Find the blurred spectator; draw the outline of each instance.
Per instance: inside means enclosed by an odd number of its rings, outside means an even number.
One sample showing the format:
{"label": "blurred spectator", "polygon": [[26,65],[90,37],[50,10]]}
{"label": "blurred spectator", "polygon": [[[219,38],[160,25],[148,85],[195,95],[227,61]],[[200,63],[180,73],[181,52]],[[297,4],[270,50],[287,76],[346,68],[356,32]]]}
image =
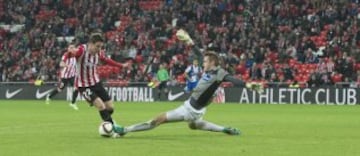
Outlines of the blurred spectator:
{"label": "blurred spectator", "polygon": [[272,75],[275,74],[276,76],[276,71],[273,66],[273,65],[267,62],[264,62],[264,64],[262,70],[262,75],[264,75],[264,79],[267,80],[268,80],[272,79]]}
{"label": "blurred spectator", "polygon": [[201,77],[202,72],[203,73],[202,69],[199,65],[198,60],[194,59],[192,64],[189,65],[186,69],[184,74],[186,78],[186,87],[184,88],[185,92],[190,93],[197,85],[197,84]]}
{"label": "blurred spectator", "polygon": [[[184,72],[185,68],[192,60],[196,49],[203,51],[211,49],[217,51],[223,59],[226,68],[232,73],[241,61],[245,62],[246,73],[250,73],[252,79],[272,81],[276,80],[272,75],[278,76],[280,81],[293,81],[300,73],[303,77],[300,83],[308,81],[310,76],[314,72],[319,72],[326,85],[330,75],[324,77],[325,71],[329,74],[336,71],[344,75],[344,80],[355,81],[357,68],[352,65],[360,62],[360,31],[359,26],[360,20],[359,3],[354,1],[294,0],[261,1],[257,0],[245,1],[234,0],[202,1],[144,1],[97,0],[65,1],[28,1],[16,0],[12,1],[1,1],[0,28],[0,69],[1,81],[29,81],[42,74],[46,81],[55,81],[61,52],[67,45],[68,41],[75,37],[80,43],[86,42],[88,33],[97,30],[103,31],[106,35],[106,45],[107,54],[119,61],[126,59],[137,60],[131,70],[123,70],[117,76],[132,81],[147,80],[147,72],[138,72],[145,62],[151,63],[149,71],[155,74],[160,63],[166,62],[173,66],[171,73],[174,79]],[[178,43],[174,34],[179,27],[184,28],[194,40],[197,48]],[[298,65],[319,64],[318,69],[298,72]],[[284,70],[278,70],[274,63],[287,66]],[[265,60],[274,66],[275,72],[267,65],[263,65]],[[289,60],[296,60],[297,63],[286,65]],[[176,60],[172,60],[171,56],[177,56]],[[348,61],[347,56],[352,56]]]}
{"label": "blurred spectator", "polygon": [[166,62],[162,63],[161,63],[156,75],[157,75],[157,80],[159,81],[158,90],[158,99],[162,98],[161,97],[162,92],[164,92],[166,96],[168,92],[169,91],[167,87],[168,86],[168,82],[170,79],[168,71]]}
{"label": "blurred spectator", "polygon": [[174,66],[173,64],[172,72],[171,72],[173,76],[176,76],[174,77],[181,75],[185,72],[186,67],[182,61],[175,61]]}
{"label": "blurred spectator", "polygon": [[253,64],[250,71],[250,76],[252,80],[260,80],[262,78],[262,74],[261,70],[260,65],[256,64],[258,63],[253,63]]}
{"label": "blurred spectator", "polygon": [[285,82],[287,80],[293,80],[294,78],[294,74],[293,76],[294,72],[293,69],[291,69],[289,65],[287,64],[288,63],[284,64],[283,70]]}
{"label": "blurred spectator", "polygon": [[310,78],[307,82],[307,87],[312,87],[310,88],[315,87],[320,87],[322,84],[321,79],[318,78],[316,74],[312,74],[310,77]]}

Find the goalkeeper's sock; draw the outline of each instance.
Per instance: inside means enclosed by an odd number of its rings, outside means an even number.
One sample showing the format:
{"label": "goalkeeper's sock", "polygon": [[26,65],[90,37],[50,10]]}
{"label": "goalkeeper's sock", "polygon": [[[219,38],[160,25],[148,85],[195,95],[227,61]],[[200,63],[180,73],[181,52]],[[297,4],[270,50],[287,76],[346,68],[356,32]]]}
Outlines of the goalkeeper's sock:
{"label": "goalkeeper's sock", "polygon": [[133,125],[126,127],[125,127],[124,131],[125,133],[130,132],[143,131],[152,129],[156,127],[156,125],[151,123],[151,121],[146,122]]}
{"label": "goalkeeper's sock", "polygon": [[49,95],[50,100],[53,96],[54,96],[59,93],[57,89],[54,89]]}
{"label": "goalkeeper's sock", "polygon": [[194,122],[194,123],[196,127],[196,129],[204,130],[207,131],[222,132],[224,128],[224,127],[210,122],[203,120],[199,121]]}

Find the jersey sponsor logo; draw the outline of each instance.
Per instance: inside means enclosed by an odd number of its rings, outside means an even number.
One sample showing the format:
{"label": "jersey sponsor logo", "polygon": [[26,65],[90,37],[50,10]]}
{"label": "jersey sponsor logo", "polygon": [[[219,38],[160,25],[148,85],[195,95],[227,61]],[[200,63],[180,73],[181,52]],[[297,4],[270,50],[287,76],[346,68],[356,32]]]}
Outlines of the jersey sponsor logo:
{"label": "jersey sponsor logo", "polygon": [[203,74],[202,79],[206,81],[209,81],[211,79],[211,75],[207,74]]}
{"label": "jersey sponsor logo", "polygon": [[169,91],[168,96],[168,100],[171,101],[172,101],[182,96],[184,93],[183,91],[175,94],[172,94],[172,91]]}
{"label": "jersey sponsor logo", "polygon": [[6,99],[9,99],[13,97],[23,90],[21,87],[20,89],[18,89],[12,92],[9,92],[9,89],[6,90],[6,96],[5,94]]}
{"label": "jersey sponsor logo", "polygon": [[43,92],[40,92],[39,89],[37,89],[36,94],[36,98],[39,99],[40,99],[49,94],[53,89],[50,89]]}

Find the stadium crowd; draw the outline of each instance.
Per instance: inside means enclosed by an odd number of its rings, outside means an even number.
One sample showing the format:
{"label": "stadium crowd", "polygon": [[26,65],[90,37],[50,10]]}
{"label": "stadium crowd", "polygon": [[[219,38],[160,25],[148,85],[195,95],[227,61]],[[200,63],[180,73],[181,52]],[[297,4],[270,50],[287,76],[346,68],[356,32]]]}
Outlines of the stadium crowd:
{"label": "stadium crowd", "polygon": [[[68,43],[73,37],[79,43],[85,43],[89,33],[96,30],[104,32],[106,53],[117,61],[126,61],[130,60],[134,62],[131,67],[122,69],[103,66],[99,71],[100,76],[107,79],[124,80],[131,82],[149,81],[150,76],[157,72],[160,63],[166,62],[172,79],[178,82],[184,82],[184,73],[186,66],[194,60],[199,58],[199,54],[208,49],[217,51],[223,60],[223,65],[231,73],[247,81],[263,81],[271,84],[280,82],[305,84],[309,87],[332,85],[338,82],[360,82],[360,0],[201,0],[197,1],[185,0],[85,0],[16,0],[10,1],[0,0],[0,81],[32,81],[39,76],[46,81],[57,81],[58,65],[61,56]],[[190,34],[198,48],[177,41],[175,34],[179,23]],[[23,25],[18,30],[13,27]]]}

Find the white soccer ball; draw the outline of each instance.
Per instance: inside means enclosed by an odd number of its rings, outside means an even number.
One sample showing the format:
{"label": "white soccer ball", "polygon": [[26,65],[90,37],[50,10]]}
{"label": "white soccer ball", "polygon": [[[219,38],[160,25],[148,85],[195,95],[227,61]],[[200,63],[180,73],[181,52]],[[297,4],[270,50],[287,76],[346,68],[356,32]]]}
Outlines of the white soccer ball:
{"label": "white soccer ball", "polygon": [[114,134],[113,129],[113,124],[110,122],[104,121],[106,122],[102,122],[99,127],[99,134],[104,137],[110,137]]}

